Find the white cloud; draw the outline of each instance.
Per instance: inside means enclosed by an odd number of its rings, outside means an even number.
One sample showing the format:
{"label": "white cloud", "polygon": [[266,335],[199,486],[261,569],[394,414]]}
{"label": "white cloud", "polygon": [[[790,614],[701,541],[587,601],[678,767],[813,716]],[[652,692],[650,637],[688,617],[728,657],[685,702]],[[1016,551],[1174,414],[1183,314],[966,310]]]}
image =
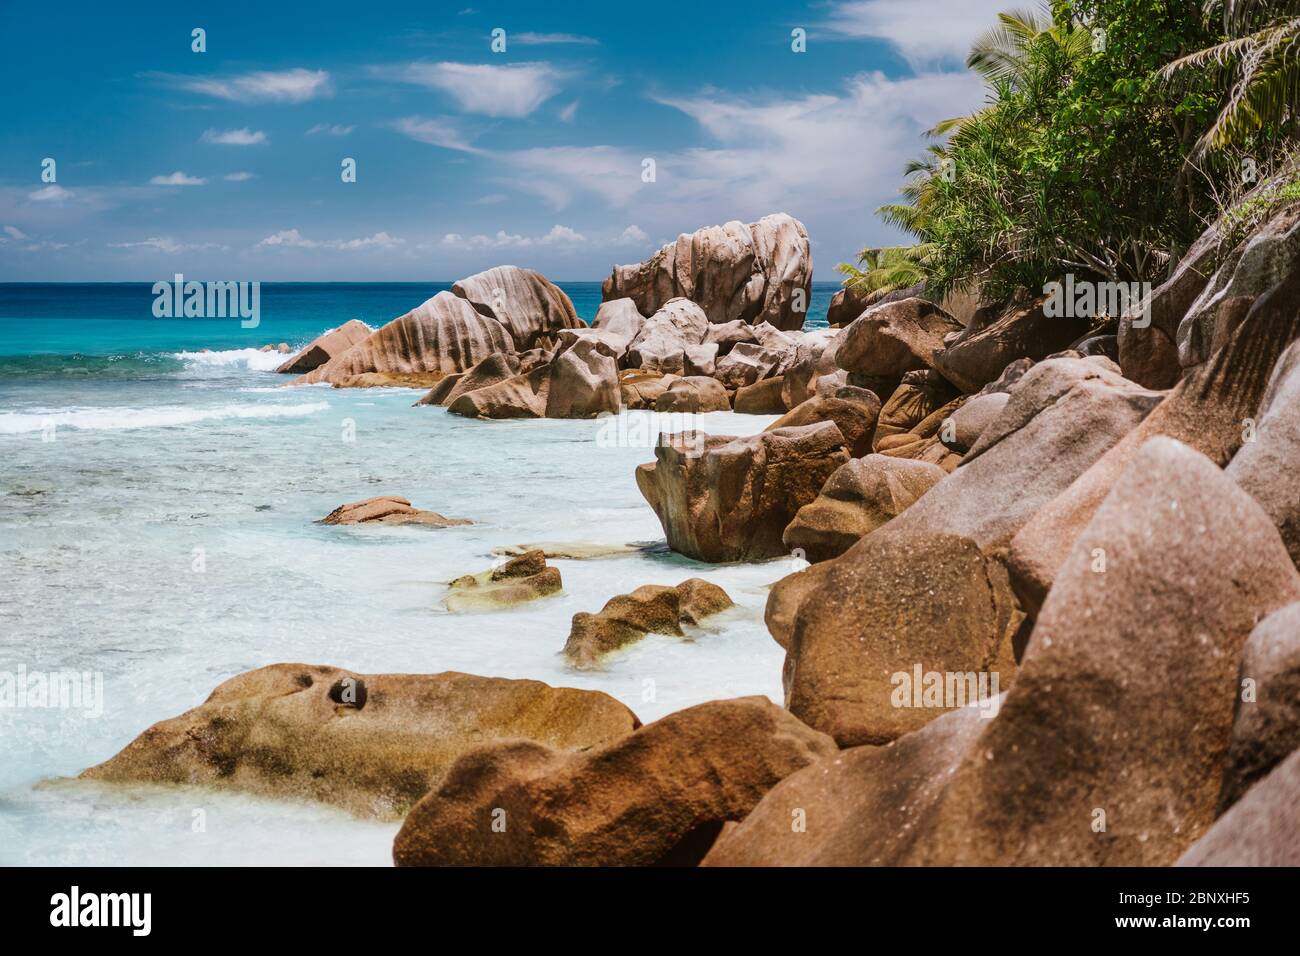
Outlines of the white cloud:
{"label": "white cloud", "polygon": [[574,120],[579,103],[580,102],[576,100],[561,109],[558,115],[559,119],[564,122],[570,123]]}
{"label": "white cloud", "polygon": [[585,237],[571,228],[557,224],[544,236],[539,240],[544,243],[557,243],[580,242],[585,241]]}
{"label": "white cloud", "polygon": [[355,129],[355,125],[327,124],[322,123],[314,126],[307,130],[306,135],[326,134],[331,136],[340,137],[349,135]]}
{"label": "white cloud", "polygon": [[883,202],[902,184],[904,161],[923,149],[922,132],[942,118],[967,112],[981,104],[984,90],[976,77],[967,73],[934,73],[895,81],[875,72],[849,78],[842,93],[758,101],[709,95],[659,101],[692,116],[718,145],[691,149],[658,163],[659,182],[674,199],[708,201],[724,198],[734,207],[774,210],[795,204],[806,210],[858,207],[867,196]]}
{"label": "white cloud", "polygon": [[263,144],[269,142],[264,131],[254,131],[246,127],[237,129],[224,130],[208,129],[201,135],[201,141],[214,144],[243,146]]}
{"label": "white cloud", "polygon": [[883,39],[893,44],[914,68],[946,63],[955,64],[964,62],[974,38],[981,32],[997,24],[997,13],[1016,5],[1004,0],[927,0],[923,3],[912,0],[848,0],[832,4],[828,17],[820,26],[842,39]]}
{"label": "white cloud", "polygon": [[243,182],[255,178],[255,174],[245,171],[238,171],[224,175],[223,179],[230,182]]}
{"label": "white cloud", "polygon": [[556,45],[599,45],[599,41],[591,37],[566,33],[548,33],[522,32],[507,35],[509,43],[525,46]]}
{"label": "white cloud", "polygon": [[492,236],[481,234],[466,236],[456,233],[448,233],[442,237],[441,242],[443,246],[465,249],[510,249],[527,248],[539,245],[547,246],[576,244],[585,242],[585,237],[572,228],[557,224],[546,234],[534,237],[508,233],[500,229]]}
{"label": "white cloud", "polygon": [[279,231],[257,243],[257,248],[266,247],[316,249],[322,248],[342,250],[355,250],[371,248],[391,248],[401,244],[405,241],[382,231],[367,237],[346,240],[340,239],[314,240],[303,236],[297,228]]}
{"label": "white cloud", "polygon": [[400,118],[392,124],[393,128],[416,141],[455,150],[470,152],[477,152],[466,140],[453,122],[444,118],[431,118],[416,116]]}
{"label": "white cloud", "polygon": [[564,208],[580,193],[594,193],[613,206],[624,206],[645,185],[642,181],[642,156],[608,145],[581,147],[542,147],[502,154],[501,158],[519,174],[510,184],[540,197],[556,208]]}
{"label": "white cloud", "polygon": [[282,71],[260,71],[224,78],[182,77],[163,75],[164,79],[183,89],[225,100],[244,103],[274,102],[299,103],[333,94],[330,74],[326,71],[298,68]]}
{"label": "white cloud", "polygon": [[39,202],[56,202],[66,200],[72,198],[74,194],[73,192],[55,184],[51,184],[29,194],[29,199]]}
{"label": "white cloud", "polygon": [[195,186],[207,184],[207,178],[193,177],[188,175],[181,171],[177,171],[167,175],[159,175],[152,177],[149,181],[151,185],[176,186]]}
{"label": "white cloud", "polygon": [[620,244],[638,244],[647,242],[649,237],[644,231],[634,224],[628,226],[621,234],[616,242]]}
{"label": "white cloud", "polygon": [[30,238],[20,228],[10,225],[5,225],[4,231],[8,238],[17,241],[25,241]]}
{"label": "white cloud", "polygon": [[492,205],[507,201],[509,197],[505,194],[501,193],[486,194],[473,202],[477,205]]}
{"label": "white cloud", "polygon": [[559,91],[567,73],[546,63],[532,62],[505,65],[469,64],[449,62],[427,63],[417,61],[393,70],[380,69],[379,74],[391,76],[403,82],[446,93],[456,100],[463,111],[495,117],[516,118],[527,116]]}
{"label": "white cloud", "polygon": [[151,237],[138,241],[115,243],[108,243],[109,248],[134,249],[139,248],[152,250],[166,254],[214,249],[225,250],[230,248],[221,244],[212,242],[196,243],[187,243],[176,240],[170,237]]}

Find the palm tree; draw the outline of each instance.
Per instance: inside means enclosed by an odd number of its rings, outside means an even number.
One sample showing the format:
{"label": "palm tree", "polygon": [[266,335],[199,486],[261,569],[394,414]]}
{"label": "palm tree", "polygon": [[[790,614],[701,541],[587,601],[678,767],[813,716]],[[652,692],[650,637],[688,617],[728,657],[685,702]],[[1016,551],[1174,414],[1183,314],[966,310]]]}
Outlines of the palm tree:
{"label": "palm tree", "polygon": [[1252,133],[1288,124],[1296,119],[1296,105],[1300,100],[1300,0],[1205,0],[1204,11],[1208,21],[1222,8],[1226,41],[1177,59],[1162,69],[1162,75],[1168,79],[1188,70],[1207,71],[1225,83],[1227,96],[1221,111],[1194,148],[1194,158],[1235,145],[1243,145]]}
{"label": "palm tree", "polygon": [[[1093,52],[1091,34],[1055,20],[1045,3],[1040,10],[1004,12],[998,15],[998,25],[977,38],[966,63],[982,76],[989,87],[988,104],[970,115],[944,120],[927,133],[933,139],[924,158],[908,163],[901,201],[882,206],[877,212],[884,221],[918,238],[913,246],[863,249],[857,266],[844,264],[839,270],[849,277],[844,284],[877,297],[924,281],[936,294],[977,285],[992,264],[1016,259],[1023,251],[1015,213],[1033,207],[1034,198],[1015,194],[1005,157],[1008,142],[1016,139],[1018,122],[1028,120],[1069,82],[1077,66]],[[948,242],[935,242],[940,219],[950,227],[957,222],[980,222],[1001,239],[986,249],[952,248]]]}

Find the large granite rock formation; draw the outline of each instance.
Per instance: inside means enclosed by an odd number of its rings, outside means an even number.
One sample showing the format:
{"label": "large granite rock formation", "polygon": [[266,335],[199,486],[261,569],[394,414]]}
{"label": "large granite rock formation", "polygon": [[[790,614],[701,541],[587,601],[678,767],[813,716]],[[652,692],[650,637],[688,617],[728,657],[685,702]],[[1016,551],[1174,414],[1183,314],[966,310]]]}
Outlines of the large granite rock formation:
{"label": "large granite rock formation", "polygon": [[712,324],[738,320],[753,324],[766,321],[779,329],[801,329],[811,295],[812,261],[808,235],[802,224],[784,213],[767,216],[750,225],[734,221],[681,235],[641,264],[616,266],[602,288],[604,300],[631,297],[640,313],[651,316],[674,298],[685,297],[699,304]]}

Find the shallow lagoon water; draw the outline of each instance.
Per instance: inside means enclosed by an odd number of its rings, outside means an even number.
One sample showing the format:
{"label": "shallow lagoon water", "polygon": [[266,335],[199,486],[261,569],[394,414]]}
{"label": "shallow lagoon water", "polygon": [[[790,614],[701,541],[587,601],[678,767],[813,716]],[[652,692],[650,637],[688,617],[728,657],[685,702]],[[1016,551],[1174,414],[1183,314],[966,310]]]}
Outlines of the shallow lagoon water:
{"label": "shallow lagoon water", "polygon": [[[332,809],[191,789],[112,787],[66,779],[111,756],[149,725],[199,704],[219,682],[249,669],[281,661],[329,664],[365,673],[462,671],[601,690],[624,701],[645,721],[706,700],[755,693],[779,700],[782,653],[761,622],[767,586],[791,570],[788,560],[750,565],[703,565],[665,551],[661,526],[635,487],[634,467],[653,458],[650,413],[630,412],[620,431],[639,445],[610,447],[608,421],[478,422],[413,405],[419,390],[283,387],[267,355],[246,349],[140,357],[130,375],[27,375],[20,388],[0,379],[0,557],[6,586],[0,598],[0,671],[89,671],[103,674],[103,715],[70,709],[0,708],[0,864],[388,864],[394,825],[358,820]],[[645,583],[674,584],[693,575],[722,585],[739,605],[685,639],[651,636],[594,672],[573,672],[560,655],[572,615]],[[661,547],[595,560],[555,560],[564,578],[563,594],[508,611],[452,615],[439,608],[446,580],[492,566],[494,548],[530,542],[659,543]],[[326,527],[314,522],[341,503],[383,493],[405,494],[415,505],[476,522],[465,527]],[[774,418],[714,413],[696,417],[699,428],[718,434],[757,433]]]}

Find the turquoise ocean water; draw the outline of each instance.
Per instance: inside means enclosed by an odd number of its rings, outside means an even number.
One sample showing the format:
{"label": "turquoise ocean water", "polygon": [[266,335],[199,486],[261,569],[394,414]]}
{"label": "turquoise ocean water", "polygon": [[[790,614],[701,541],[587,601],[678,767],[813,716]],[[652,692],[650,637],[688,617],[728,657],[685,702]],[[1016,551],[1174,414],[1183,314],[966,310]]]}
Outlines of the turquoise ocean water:
{"label": "turquoise ocean water", "polygon": [[[779,700],[782,653],[761,623],[767,586],[791,569],[785,560],[749,565],[704,566],[658,548],[598,561],[556,561],[565,581],[562,595],[511,611],[453,616],[439,607],[446,581],[491,565],[495,547],[535,542],[662,542],[662,529],[635,487],[634,466],[651,459],[657,431],[696,426],[721,435],[759,432],[772,417],[714,413],[685,422],[626,412],[616,432],[596,421],[477,422],[413,404],[421,392],[407,389],[338,390],[322,386],[290,387],[272,371],[281,357],[256,350],[282,341],[295,346],[353,317],[380,326],[447,286],[438,284],[263,284],[259,328],[242,329],[237,319],[154,319],[150,284],[0,285],[0,674],[77,672],[102,681],[98,709],[0,705],[0,863],[272,863],[385,864],[395,828],[324,809],[206,791],[91,786],[73,779],[83,769],[109,757],[150,725],[199,704],[219,682],[250,668],[283,661],[331,664],[366,673],[457,670],[607,691],[648,720],[704,700],[757,693]],[[572,672],[559,655],[574,612],[597,610],[610,597],[648,583],[674,584],[692,575],[723,585],[738,605],[686,640],[651,637],[595,672]],[[476,522],[458,528],[327,528],[314,522],[341,503],[382,493],[403,494],[417,505]],[[563,283],[581,316],[590,321],[599,303],[599,283]],[[834,284],[816,285],[808,325],[821,325]],[[202,834],[190,827],[195,808],[209,821]]]}

